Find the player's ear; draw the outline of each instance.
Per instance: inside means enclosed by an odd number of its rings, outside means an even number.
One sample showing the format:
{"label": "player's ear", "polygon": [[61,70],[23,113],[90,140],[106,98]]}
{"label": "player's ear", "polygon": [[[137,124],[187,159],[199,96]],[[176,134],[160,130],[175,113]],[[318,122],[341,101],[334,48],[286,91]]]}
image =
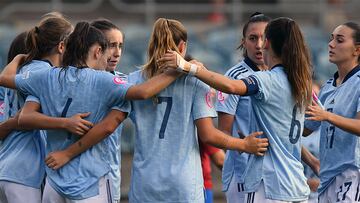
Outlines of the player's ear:
{"label": "player's ear", "polygon": [[180,54],[183,58],[186,54],[187,46],[187,43],[184,41],[182,39],[179,43],[178,48],[180,52]]}
{"label": "player's ear", "polygon": [[65,50],[65,43],[66,42],[62,41],[58,44],[57,49],[58,53],[63,54]]}
{"label": "player's ear", "polygon": [[264,44],[263,45],[263,49],[269,49],[270,47],[270,41],[269,40],[265,38]]}

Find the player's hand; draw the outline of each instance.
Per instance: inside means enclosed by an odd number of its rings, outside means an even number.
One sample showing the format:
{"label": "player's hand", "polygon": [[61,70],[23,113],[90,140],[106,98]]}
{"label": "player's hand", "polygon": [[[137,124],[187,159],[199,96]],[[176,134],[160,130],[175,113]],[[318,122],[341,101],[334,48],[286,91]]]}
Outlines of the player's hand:
{"label": "player's hand", "polygon": [[19,54],[15,56],[11,63],[16,63],[17,65],[18,66],[19,66],[24,63],[25,60],[28,56],[28,54]]}
{"label": "player's hand", "polygon": [[264,156],[264,155],[267,150],[268,144],[269,146],[268,139],[266,138],[259,138],[257,137],[263,134],[263,132],[254,132],[247,136],[243,139],[245,144],[244,150],[245,152],[254,154],[260,156]]}
{"label": "player's hand", "polygon": [[320,183],[319,179],[315,178],[311,178],[307,179],[307,184],[309,185],[310,189],[312,192],[316,192]]}
{"label": "player's hand", "polygon": [[71,160],[70,155],[69,157],[65,151],[55,151],[50,153],[49,153],[45,160],[46,165],[50,168],[54,170],[56,170],[60,168],[70,161]]}
{"label": "player's hand", "polygon": [[312,105],[308,106],[308,107],[305,113],[305,114],[309,116],[305,118],[308,120],[317,121],[327,121],[329,117],[330,114],[331,113],[323,109],[314,101],[312,101]]}
{"label": "player's hand", "polygon": [[90,114],[90,112],[86,113],[79,113],[69,118],[67,118],[67,120],[65,123],[65,129],[75,135],[82,136],[84,135],[93,127],[93,123],[82,118],[85,118],[89,116]]}
{"label": "player's hand", "polygon": [[161,58],[157,60],[157,64],[159,67],[159,69],[171,68],[176,69],[178,68],[178,57],[181,58],[183,58],[175,51],[170,51],[170,50],[166,52]]}

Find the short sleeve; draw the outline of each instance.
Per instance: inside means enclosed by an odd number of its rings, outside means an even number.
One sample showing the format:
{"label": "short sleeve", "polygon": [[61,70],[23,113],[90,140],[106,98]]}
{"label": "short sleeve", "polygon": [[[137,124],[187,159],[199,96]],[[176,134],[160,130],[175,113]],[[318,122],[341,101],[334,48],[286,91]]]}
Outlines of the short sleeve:
{"label": "short sleeve", "polygon": [[211,117],[216,117],[217,115],[214,108],[214,101],[216,96],[216,92],[207,85],[201,81],[197,80],[196,88],[193,102],[192,111],[192,115],[194,120],[195,120],[202,118]]}
{"label": "short sleeve", "polygon": [[39,98],[36,97],[32,95],[31,95],[27,96],[27,97],[25,101],[28,102],[35,102],[39,104],[40,104],[40,102]]}
{"label": "short sleeve", "polygon": [[218,91],[217,93],[217,97],[216,101],[215,108],[217,112],[221,112],[226,113],[231,115],[235,115],[236,113],[237,107],[240,97],[239,95],[228,94]]}
{"label": "short sleeve", "polygon": [[130,112],[131,107],[129,101],[125,100],[125,97],[128,90],[132,85],[131,83],[130,83],[126,80],[118,76],[110,74],[103,74],[99,80],[103,81],[102,89],[98,91],[103,91],[107,92],[106,95],[108,96],[107,100],[109,103],[110,108],[113,109],[119,110],[125,112]]}
{"label": "short sleeve", "polygon": [[46,76],[46,73],[50,70],[40,70],[36,71],[27,71],[23,73],[15,75],[15,84],[17,89],[26,95],[30,95],[39,96],[40,91],[44,88],[43,79],[48,76]]}
{"label": "short sleeve", "polygon": [[252,96],[256,99],[263,101],[266,101],[269,97],[272,84],[272,82],[269,71],[261,71],[254,73],[251,77],[255,79],[257,82],[259,88],[257,93],[253,95]]}

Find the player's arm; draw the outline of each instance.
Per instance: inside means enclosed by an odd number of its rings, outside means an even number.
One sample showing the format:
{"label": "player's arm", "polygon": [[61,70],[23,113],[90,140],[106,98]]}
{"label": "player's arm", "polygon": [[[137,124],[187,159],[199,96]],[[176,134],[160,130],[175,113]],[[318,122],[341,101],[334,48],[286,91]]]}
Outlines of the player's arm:
{"label": "player's arm", "polygon": [[97,124],[87,133],[79,140],[71,145],[65,150],[52,152],[46,157],[45,161],[47,166],[55,170],[60,168],[68,162],[73,158],[80,154],[101,141],[113,133],[121,122],[126,118],[127,114],[118,110],[111,110],[108,114],[101,122]]}
{"label": "player's arm", "polygon": [[6,138],[13,130],[24,130],[18,124],[18,122],[19,112],[13,117],[12,117],[5,121],[0,123],[0,140],[2,140]]}
{"label": "player's arm", "polygon": [[227,134],[231,135],[232,133],[232,127],[234,120],[234,115],[228,114],[229,113],[219,112],[218,110],[218,126],[219,130],[220,130]]}
{"label": "player's arm", "polygon": [[190,73],[194,75],[199,79],[210,86],[222,92],[230,94],[244,95],[247,93],[248,89],[245,83],[241,80],[234,80],[229,78],[225,76],[212,71],[208,70],[200,63],[192,64],[184,60],[182,56],[180,56],[177,52],[173,51],[169,51],[163,56],[158,60],[161,68],[169,68],[180,69],[186,73]]}
{"label": "player's arm", "polygon": [[306,112],[306,113],[309,117],[305,118],[313,121],[326,121],[337,127],[341,129],[357,136],[360,136],[360,112],[357,112],[356,117],[354,118],[347,118],[328,111],[324,110],[313,101],[312,105],[309,106]]}
{"label": "player's arm", "polygon": [[80,113],[68,118],[56,117],[51,117],[40,113],[41,109],[41,105],[39,103],[32,101],[27,101],[24,106],[20,114],[19,119],[19,125],[24,128],[31,129],[60,129],[69,131],[73,134],[81,136],[88,132],[93,125],[92,123],[82,118],[86,117],[91,113]]}
{"label": "player's arm", "polygon": [[25,59],[26,55],[22,54],[18,54],[8,65],[7,64],[2,72],[1,71],[0,78],[0,86],[2,86],[14,89],[16,88],[15,83],[15,78],[17,71],[18,67],[22,64]]}
{"label": "player's arm", "polygon": [[320,163],[319,159],[318,159],[309,151],[303,146],[301,148],[301,157],[302,161],[308,165],[313,171],[316,175],[319,175],[320,169]]}
{"label": "player's arm", "polygon": [[151,78],[145,82],[141,84],[135,85],[130,87],[127,92],[125,98],[128,100],[141,100],[150,98],[157,94],[168,86],[178,78],[178,77],[182,74],[172,70],[168,70],[158,75]]}
{"label": "player's arm", "polygon": [[210,155],[210,158],[211,160],[218,169],[222,170],[224,163],[225,158],[225,154],[223,150],[222,149],[218,149],[218,150]]}
{"label": "player's arm", "polygon": [[212,145],[218,148],[235,150],[243,152],[252,153],[262,157],[267,149],[268,143],[268,138],[256,138],[263,133],[261,132],[255,132],[251,134],[247,137],[243,139],[241,139],[230,136],[215,128],[212,122],[212,118],[208,117],[209,118],[202,118],[195,120],[195,124],[197,128],[198,134],[200,138],[204,143]]}

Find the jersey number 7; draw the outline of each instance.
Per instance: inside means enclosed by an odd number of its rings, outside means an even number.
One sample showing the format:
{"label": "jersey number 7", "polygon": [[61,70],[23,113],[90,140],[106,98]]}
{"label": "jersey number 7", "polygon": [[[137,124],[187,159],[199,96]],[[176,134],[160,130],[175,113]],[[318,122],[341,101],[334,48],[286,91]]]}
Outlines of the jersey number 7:
{"label": "jersey number 7", "polygon": [[165,131],[168,121],[170,113],[172,106],[172,97],[158,97],[158,104],[160,104],[164,102],[166,103],[166,107],[165,112],[161,126],[159,135],[159,139],[164,139],[164,135]]}

